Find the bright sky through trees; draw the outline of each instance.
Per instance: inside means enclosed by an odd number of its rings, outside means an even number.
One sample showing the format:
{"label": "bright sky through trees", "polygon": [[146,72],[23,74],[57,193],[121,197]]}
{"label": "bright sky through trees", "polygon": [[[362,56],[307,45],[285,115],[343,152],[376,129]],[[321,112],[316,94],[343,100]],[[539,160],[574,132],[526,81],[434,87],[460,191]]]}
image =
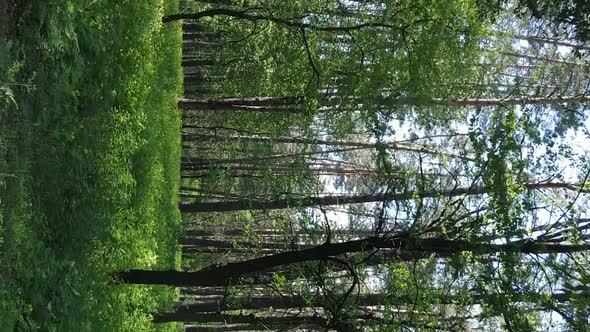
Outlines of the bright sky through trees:
{"label": "bright sky through trees", "polygon": [[460,331],[585,331],[590,329],[590,215],[590,109],[590,26],[587,1],[525,0],[195,0],[96,1],[58,0],[49,2],[0,1],[0,266],[0,330],[37,331],[323,331],[327,332]]}

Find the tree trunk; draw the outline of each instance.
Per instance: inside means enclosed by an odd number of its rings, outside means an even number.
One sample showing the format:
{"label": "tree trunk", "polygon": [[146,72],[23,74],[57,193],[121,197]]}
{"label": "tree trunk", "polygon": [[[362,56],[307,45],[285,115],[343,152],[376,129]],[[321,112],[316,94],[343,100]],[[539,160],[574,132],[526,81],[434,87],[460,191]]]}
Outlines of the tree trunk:
{"label": "tree trunk", "polygon": [[197,0],[198,2],[210,4],[215,5],[225,5],[232,6],[236,4],[233,1],[229,0]]}
{"label": "tree trunk", "polygon": [[[256,249],[252,248],[222,248],[210,247],[192,246],[182,246],[182,252],[184,255],[197,254],[221,254],[228,255],[232,254],[239,255],[252,255]],[[257,249],[256,251],[261,254],[274,254],[280,251],[277,249],[266,249]]]}
{"label": "tree trunk", "polygon": [[227,172],[231,174],[240,174],[240,171],[252,174],[260,174],[269,172],[277,175],[296,172],[297,173],[301,173],[305,172],[314,175],[375,175],[380,174],[380,169],[367,169],[360,167],[344,167],[336,165],[316,166],[304,165],[266,166],[261,165],[259,166],[232,165],[225,165],[212,168],[201,164],[181,163],[181,171],[207,172],[213,169]]}
{"label": "tree trunk", "polygon": [[456,158],[467,161],[474,161],[472,157],[441,151],[417,145],[394,142],[374,143],[338,140],[326,140],[310,138],[296,137],[274,137],[256,136],[234,135],[227,136],[217,135],[200,134],[198,135],[183,135],[183,141],[198,141],[202,140],[217,141],[237,141],[263,143],[267,142],[272,143],[301,144],[327,145],[343,147],[366,148],[376,148],[382,146],[390,150],[394,150],[428,154]]}
{"label": "tree trunk", "polygon": [[[210,229],[204,230],[188,229],[183,231],[183,236],[190,237],[209,237],[220,236],[224,238],[238,237],[242,237],[246,235],[246,232],[242,229],[228,228],[230,229],[218,229],[220,230]],[[317,236],[322,234],[322,232],[307,232],[303,230],[291,232],[292,231],[286,231],[282,229],[253,229],[250,234],[265,237],[263,238],[288,237],[300,237],[304,238],[310,236]],[[345,236],[366,237],[374,233],[371,229],[331,229],[331,235],[345,237]]]}
{"label": "tree trunk", "polygon": [[310,261],[325,260],[348,253],[367,252],[385,248],[423,252],[450,254],[454,254],[467,251],[477,254],[488,254],[501,252],[508,253],[567,253],[583,251],[590,249],[590,244],[567,244],[530,241],[506,244],[496,244],[472,242],[460,240],[450,240],[435,238],[420,239],[412,238],[388,238],[370,237],[364,239],[335,243],[327,243],[311,248],[294,251],[290,251],[228,264],[221,266],[211,266],[195,272],[183,272],[171,270],[163,271],[133,270],[115,273],[114,276],[123,282],[135,284],[160,284],[176,286],[223,286],[235,281],[249,274],[261,272],[275,267]]}
{"label": "tree trunk", "polygon": [[183,35],[183,41],[194,41],[196,40],[210,42],[219,42],[221,37],[221,32],[219,31],[215,31],[217,32],[184,32]]}
{"label": "tree trunk", "polygon": [[222,287],[185,287],[180,289],[181,296],[182,295],[187,295],[202,296],[223,295],[225,291],[226,290]]}
{"label": "tree trunk", "polygon": [[196,23],[184,23],[182,26],[182,31],[185,32],[198,32],[205,31],[205,27],[203,25]]}
{"label": "tree trunk", "polygon": [[261,331],[262,327],[258,325],[252,324],[224,324],[220,325],[189,325],[185,326],[185,332],[220,332],[241,331]]}
{"label": "tree trunk", "polygon": [[189,67],[208,66],[212,66],[217,64],[218,63],[214,60],[205,60],[193,59],[191,60],[182,60],[181,65],[184,67]]}
{"label": "tree trunk", "polygon": [[233,111],[273,112],[301,113],[306,110],[301,107],[304,100],[302,97],[259,97],[257,98],[235,98],[213,99],[179,99],[178,104],[178,108],[185,110],[191,110],[212,111],[216,110]]}
{"label": "tree trunk", "polygon": [[314,324],[320,326],[326,326],[327,324],[326,320],[318,317],[302,316],[260,316],[258,317],[254,315],[236,315],[216,313],[190,313],[184,314],[176,312],[172,313],[159,313],[154,315],[154,322],[158,323],[165,322],[180,321],[178,322],[207,323],[240,324],[257,324],[263,331],[265,326],[275,326],[279,325],[283,326],[292,327],[298,326],[302,324]]}
{"label": "tree trunk", "polygon": [[[177,304],[174,314],[187,314],[212,313],[236,310],[257,310],[270,308],[277,309],[302,308],[313,306],[320,306],[320,301],[311,302],[303,296],[261,295],[250,297],[243,297],[235,299],[232,298],[229,303],[222,298],[214,300],[201,301],[197,302],[182,302]],[[237,321],[241,323],[248,323],[244,321]],[[235,320],[231,323],[237,323]]]}
{"label": "tree trunk", "polygon": [[[189,237],[200,237],[215,236],[219,235],[225,238],[235,236],[246,236],[246,231],[242,229],[226,229],[217,231],[215,230],[199,230],[191,229],[189,230],[184,230],[182,235]],[[279,230],[256,230],[251,233],[259,235],[277,235],[282,234],[283,231]]]}
{"label": "tree trunk", "polygon": [[365,147],[350,147],[348,148],[337,149],[322,151],[308,151],[300,152],[265,155],[261,155],[249,157],[228,159],[204,158],[182,158],[183,162],[191,163],[196,165],[213,166],[224,164],[256,163],[255,162],[271,160],[278,160],[285,159],[292,160],[298,157],[310,156],[311,155],[325,154],[346,152],[359,150],[361,149],[365,149]]}
{"label": "tree trunk", "polygon": [[[316,298],[307,298],[297,295],[286,296],[282,295],[257,295],[259,296],[237,298],[227,302],[221,299],[197,302],[179,302],[174,312],[153,314],[154,322],[166,322],[177,321],[205,323],[210,322],[219,322],[249,324],[271,323],[272,321],[265,319],[274,319],[282,324],[293,322],[293,317],[285,317],[281,319],[277,317],[267,318],[238,315],[225,315],[220,312],[238,310],[263,310],[268,308],[279,309],[301,309],[311,307],[325,307],[324,299]],[[465,296],[455,295],[436,296],[424,288],[424,292],[418,298],[414,295],[379,294],[361,294],[355,296],[351,299],[356,307],[370,307],[382,305],[390,305],[397,306],[412,305],[416,302],[431,301],[431,304],[441,304],[445,305],[463,303],[472,305],[486,303],[498,302],[502,297],[509,295],[512,302],[527,302],[542,305],[552,301],[558,303],[563,303],[583,299],[589,293],[576,293],[564,292],[551,294],[547,298],[542,294],[530,292],[515,292],[510,294],[494,293],[488,294],[474,293],[470,294],[468,300]],[[324,320],[314,320],[315,324],[325,324]],[[328,299],[328,301],[339,300],[341,299]],[[434,293],[441,293],[439,290]]]}
{"label": "tree trunk", "polygon": [[253,250],[256,249],[284,249],[288,245],[284,243],[265,242],[259,243],[254,243],[249,241],[245,241],[241,240],[234,243],[234,241],[228,241],[205,239],[190,237],[181,237],[178,243],[184,246],[204,247],[208,247],[224,249],[231,249],[240,248]]}
{"label": "tree trunk", "polygon": [[345,26],[322,26],[301,22],[302,21],[281,18],[268,15],[250,14],[245,11],[222,8],[216,8],[195,13],[186,13],[163,16],[162,22],[166,23],[178,20],[189,19],[198,20],[205,17],[228,16],[253,22],[262,21],[269,21],[286,28],[302,30],[310,30],[328,32],[340,32],[344,33],[348,32],[361,30],[367,28],[386,28],[398,31],[402,30],[405,26],[399,26],[381,22],[369,22],[355,25]]}
{"label": "tree trunk", "polygon": [[[339,205],[354,204],[375,202],[400,201],[421,198],[454,197],[464,195],[479,195],[492,192],[490,188],[482,187],[476,187],[474,188],[458,188],[448,191],[439,191],[409,192],[394,194],[387,194],[381,193],[375,194],[353,195],[337,195],[314,197],[283,199],[269,201],[245,200],[240,200],[217,202],[183,202],[179,203],[179,208],[183,213],[204,212],[218,212],[248,210],[267,210],[293,208],[301,208],[318,206]],[[544,189],[562,189],[579,190],[580,188],[573,184],[567,183],[532,183],[523,185],[527,190]]]}
{"label": "tree trunk", "polygon": [[[590,101],[590,96],[581,96],[566,96],[544,97],[527,97],[505,98],[494,99],[480,98],[471,99],[467,98],[446,99],[438,98],[414,98],[410,97],[388,98],[379,98],[373,101],[375,104],[385,106],[401,105],[412,106],[424,106],[433,105],[450,106],[463,107],[472,106],[476,107],[495,106],[525,105],[534,104],[541,104],[545,105],[567,103],[582,102],[586,102]],[[354,102],[362,102],[362,98],[350,97],[347,99]]]}

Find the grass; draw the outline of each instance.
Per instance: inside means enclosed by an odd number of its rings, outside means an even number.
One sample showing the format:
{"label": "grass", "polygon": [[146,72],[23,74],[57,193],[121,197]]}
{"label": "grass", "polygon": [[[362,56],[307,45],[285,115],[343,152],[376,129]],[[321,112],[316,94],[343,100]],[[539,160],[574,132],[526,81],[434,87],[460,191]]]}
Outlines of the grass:
{"label": "grass", "polygon": [[165,287],[120,285],[111,281],[110,272],[132,268],[166,269],[180,266],[176,242],[180,221],[176,198],[179,179],[180,137],[180,120],[175,101],[181,91],[180,52],[181,34],[179,25],[161,25],[160,16],[177,10],[177,2],[161,0],[108,2],[88,0],[19,1],[0,0],[0,15],[9,13],[13,19],[0,20],[0,31],[5,32],[0,41],[0,267],[0,331],[117,331],[176,330],[176,325],[152,325],[149,313],[168,308],[176,295],[173,289]]}

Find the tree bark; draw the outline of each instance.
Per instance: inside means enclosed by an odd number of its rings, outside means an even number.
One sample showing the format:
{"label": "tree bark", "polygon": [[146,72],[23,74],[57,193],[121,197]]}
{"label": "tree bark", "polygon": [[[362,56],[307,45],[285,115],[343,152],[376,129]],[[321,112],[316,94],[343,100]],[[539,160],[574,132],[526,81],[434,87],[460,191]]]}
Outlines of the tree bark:
{"label": "tree bark", "polygon": [[183,32],[183,41],[193,40],[197,40],[209,42],[219,42],[219,41],[221,37],[221,32],[219,31],[215,31],[217,32]]}
{"label": "tree bark", "polygon": [[303,324],[315,324],[321,326],[326,326],[327,324],[326,320],[318,317],[304,316],[265,316],[245,315],[236,315],[216,313],[185,313],[176,312],[172,313],[158,313],[154,315],[154,322],[157,323],[177,321],[180,322],[205,323],[243,324],[254,324],[258,325],[262,328],[265,326],[275,326],[280,324],[281,326],[294,327]]}
{"label": "tree bark", "polygon": [[181,237],[178,243],[184,246],[205,247],[209,247],[223,249],[231,249],[240,248],[253,250],[256,249],[285,249],[288,245],[284,243],[265,242],[259,243],[255,243],[248,241],[243,241],[241,240],[236,242],[237,248],[234,244],[234,241],[225,241],[219,240],[205,239],[190,237]]}
{"label": "tree bark", "polygon": [[185,67],[189,67],[208,66],[212,66],[217,64],[218,63],[214,60],[207,60],[194,59],[190,60],[182,60],[181,62],[181,66]]}
{"label": "tree bark", "polygon": [[196,23],[184,23],[182,26],[182,31],[191,32],[198,32],[205,31],[205,27],[203,25]]}
{"label": "tree bark", "polygon": [[222,325],[189,325],[185,326],[185,332],[220,332],[241,331],[261,331],[261,326],[254,324],[224,324]]}
{"label": "tree bark", "polygon": [[[206,254],[243,255],[250,255],[254,253],[255,249],[253,248],[226,248],[210,247],[192,246],[188,246],[184,245],[186,246],[182,246],[182,251],[184,255],[197,254]],[[267,249],[264,248],[256,250],[256,251],[262,254],[274,254],[280,251],[277,249]]]}
{"label": "tree bark", "polygon": [[235,135],[228,136],[203,134],[195,135],[183,135],[183,141],[197,141],[201,140],[220,141],[236,141],[266,143],[306,144],[323,145],[327,145],[343,147],[366,148],[375,148],[382,146],[388,149],[402,151],[417,153],[422,153],[441,156],[447,156],[451,158],[455,158],[467,161],[473,161],[474,158],[467,156],[441,151],[413,144],[409,144],[394,142],[373,143],[339,140],[328,140],[299,137],[277,137],[257,136]]}
{"label": "tree bark", "polygon": [[[233,228],[223,229],[217,230],[213,229],[209,230],[204,230],[188,229],[183,231],[183,235],[187,237],[208,237],[220,235],[225,238],[235,236],[245,236],[247,232],[243,229]],[[287,235],[284,230],[278,229],[257,229],[252,231],[252,234],[270,236],[274,236]]]}
{"label": "tree bark", "polygon": [[[289,231],[278,229],[253,229],[251,234],[261,238],[265,241],[271,241],[274,239],[295,238],[306,239],[310,237],[316,237],[321,236],[326,233],[323,231],[307,231],[303,230],[295,231]],[[185,237],[221,237],[225,239],[234,239],[240,241],[247,233],[242,229],[233,229],[220,229],[219,230],[211,229],[204,230],[188,229],[184,230],[182,234]],[[368,229],[331,229],[330,233],[333,238],[337,237],[341,238],[350,237],[359,238],[371,236],[375,231]]]}
{"label": "tree bark", "polygon": [[321,151],[306,151],[300,152],[265,155],[261,155],[249,157],[228,159],[204,158],[183,158],[181,161],[198,165],[209,166],[214,166],[224,164],[229,164],[252,163],[262,161],[287,159],[291,160],[300,157],[322,154],[339,153],[365,149],[365,147],[350,147],[346,148]]}
{"label": "tree bark", "polygon": [[[307,298],[297,295],[284,296],[274,295],[259,295],[251,297],[244,297],[228,302],[221,299],[197,302],[179,302],[174,312],[153,314],[155,323],[177,321],[206,323],[211,322],[224,322],[230,324],[270,324],[272,319],[281,324],[297,322],[302,324],[302,321],[289,317],[261,317],[237,315],[223,315],[223,311],[244,310],[261,310],[269,308],[278,309],[300,309],[310,307],[322,307],[326,305],[325,300],[317,297]],[[496,293],[487,294],[477,293],[471,293],[467,296],[455,295],[434,296],[426,289],[424,294],[418,298],[413,295],[379,294],[360,294],[351,299],[356,307],[369,307],[387,304],[395,306],[411,305],[416,302],[429,301],[433,304],[441,304],[445,305],[463,303],[471,305],[485,303],[496,302],[508,294]],[[553,293],[547,298],[542,294],[530,292],[514,292],[509,295],[512,302],[527,302],[542,305],[547,304],[547,300],[558,303],[563,303],[579,300],[590,294],[565,292]],[[313,323],[324,326],[327,321],[314,317]],[[312,317],[308,317],[307,324],[311,323]]]}
{"label": "tree bark", "polygon": [[[248,210],[267,210],[293,208],[301,208],[319,206],[339,205],[354,204],[376,202],[399,201],[420,198],[454,197],[464,195],[479,195],[492,192],[490,188],[482,187],[477,187],[473,188],[458,188],[448,191],[438,191],[410,192],[391,194],[380,193],[376,194],[352,195],[336,195],[316,197],[297,198],[266,201],[250,200],[240,200],[217,202],[183,202],[179,203],[179,208],[183,213],[206,212],[218,212]],[[575,184],[565,183],[531,183],[523,185],[527,190],[544,189],[557,189],[580,190]]]}
{"label": "tree bark", "polygon": [[208,167],[204,165],[187,163],[181,163],[181,171],[203,172],[207,172],[213,169],[227,172],[231,174],[235,173],[239,175],[240,171],[252,174],[259,174],[269,172],[273,174],[298,173],[306,172],[313,175],[375,175],[380,174],[380,169],[368,169],[360,167],[344,167],[336,165],[315,166],[305,165],[286,165],[266,166],[225,165],[214,167]]}
{"label": "tree bark", "polygon": [[537,254],[550,253],[567,253],[583,251],[590,249],[590,244],[568,244],[534,241],[503,244],[480,243],[461,240],[449,240],[437,238],[420,239],[399,237],[391,238],[370,237],[364,239],[335,243],[327,243],[311,248],[294,251],[290,251],[228,264],[221,266],[211,266],[195,272],[183,272],[171,270],[163,271],[133,270],[115,273],[114,277],[125,283],[138,284],[160,284],[176,286],[223,286],[235,281],[249,274],[261,272],[275,267],[310,261],[325,260],[348,253],[367,252],[385,248],[423,252],[450,254],[454,254],[466,251],[476,254],[507,253],[533,253]]}
{"label": "tree bark", "polygon": [[300,97],[260,97],[256,98],[235,98],[213,99],[187,99],[183,98],[178,100],[178,108],[185,110],[191,110],[212,111],[216,110],[233,111],[275,112],[301,113],[306,110],[301,107],[304,100]]}
{"label": "tree bark", "polygon": [[[446,99],[440,98],[414,98],[410,97],[388,98],[379,98],[373,103],[386,106],[395,105],[418,106],[438,105],[447,106],[465,107],[470,106],[480,107],[491,106],[502,106],[519,105],[540,104],[547,105],[554,104],[580,102],[586,102],[590,101],[590,96],[581,96],[566,96],[544,97],[527,97],[505,98],[494,99],[480,98],[471,99],[467,98]],[[363,99],[356,97],[348,97],[348,99],[360,103]]]}
{"label": "tree bark", "polygon": [[299,30],[310,30],[328,32],[349,32],[361,30],[367,28],[386,28],[401,31],[407,26],[398,26],[386,23],[376,22],[370,22],[348,26],[321,26],[305,23],[300,21],[281,18],[268,15],[250,14],[245,11],[240,11],[231,9],[217,8],[194,13],[185,13],[163,16],[162,22],[166,23],[178,20],[189,19],[198,20],[205,17],[228,16],[240,19],[254,22],[261,21],[268,21],[287,28]]}
{"label": "tree bark", "polygon": [[181,295],[198,296],[208,296],[217,295],[221,296],[223,295],[225,291],[223,287],[185,287],[180,289]]}

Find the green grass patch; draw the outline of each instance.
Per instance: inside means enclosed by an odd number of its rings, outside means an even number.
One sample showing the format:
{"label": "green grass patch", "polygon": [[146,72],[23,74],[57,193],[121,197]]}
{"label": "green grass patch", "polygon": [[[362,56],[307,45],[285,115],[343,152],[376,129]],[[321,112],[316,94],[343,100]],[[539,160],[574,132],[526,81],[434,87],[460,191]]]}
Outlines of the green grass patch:
{"label": "green grass patch", "polygon": [[167,269],[180,266],[176,240],[180,227],[180,215],[177,208],[180,148],[180,118],[175,99],[181,94],[180,50],[181,34],[179,25],[162,25],[159,20],[164,13],[176,12],[177,2],[164,0],[107,2],[86,0],[73,1],[57,0],[19,3],[13,33],[0,41],[0,143],[0,272],[0,331],[26,330],[65,331],[127,331],[176,329],[173,325],[154,326],[150,321],[149,313],[167,308],[176,295],[173,289],[165,287],[117,285],[110,278],[110,272],[135,268]]}

